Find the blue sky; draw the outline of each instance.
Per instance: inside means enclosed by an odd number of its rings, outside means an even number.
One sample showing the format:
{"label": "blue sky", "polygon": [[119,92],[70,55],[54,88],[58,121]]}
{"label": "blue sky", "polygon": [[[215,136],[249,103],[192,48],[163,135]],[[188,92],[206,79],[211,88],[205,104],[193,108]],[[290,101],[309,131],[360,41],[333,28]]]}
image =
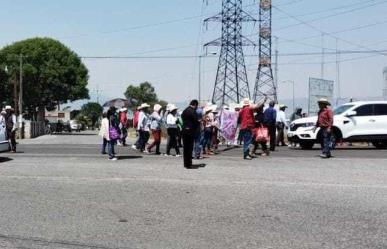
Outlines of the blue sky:
{"label": "blue sky", "polygon": [[[113,0],[107,1],[77,0],[58,1],[38,0],[2,0],[2,6],[0,10],[0,47],[25,38],[40,36],[52,37],[61,41],[81,56],[172,55],[198,55],[202,53],[201,45],[220,36],[221,24],[210,24],[207,29],[202,27],[202,19],[219,11],[221,7],[221,0],[208,0],[208,5],[203,5],[202,0],[163,0],[123,1]],[[370,1],[348,0],[274,0],[273,4],[279,9],[273,9],[273,34],[279,37],[279,53],[316,52],[321,50],[320,30],[330,33],[348,29],[355,30],[333,34],[339,38],[339,48],[345,50],[387,49],[387,1],[379,0]],[[93,60],[89,59],[83,60],[90,71],[89,88],[94,101],[97,87],[102,91],[102,99],[121,96],[128,84],[137,84],[144,81],[151,81],[156,88],[160,97],[172,102],[182,102],[197,96],[198,59],[179,59]],[[340,63],[340,77],[342,96],[359,98],[367,96],[381,96],[382,82],[382,68],[387,65],[387,57],[379,55]],[[294,80],[296,84],[296,98],[306,97],[308,76],[319,77],[321,55],[313,56],[280,56],[279,80]],[[204,58],[203,63],[203,96],[207,98],[211,97],[217,66],[217,58]],[[246,61],[250,85],[254,85],[257,58],[248,57]],[[328,63],[325,68],[325,77],[336,81],[336,63]],[[291,86],[287,84],[279,84],[280,98],[285,99],[291,98]],[[256,16],[258,9],[253,0],[244,0],[245,10]],[[258,26],[252,24],[244,26],[244,33],[254,40],[258,37],[253,35]],[[336,45],[336,38],[327,35],[323,46],[333,50]],[[311,24],[315,29],[303,24],[292,27],[287,26],[299,23],[288,15]],[[341,59],[347,60],[368,55],[342,55]],[[252,48],[246,48],[245,53],[250,55],[258,52]],[[335,56],[326,56],[326,62],[335,61]],[[301,39],[313,35],[318,36],[311,39]],[[220,51],[211,47],[209,51]],[[368,24],[368,28],[359,28]]]}

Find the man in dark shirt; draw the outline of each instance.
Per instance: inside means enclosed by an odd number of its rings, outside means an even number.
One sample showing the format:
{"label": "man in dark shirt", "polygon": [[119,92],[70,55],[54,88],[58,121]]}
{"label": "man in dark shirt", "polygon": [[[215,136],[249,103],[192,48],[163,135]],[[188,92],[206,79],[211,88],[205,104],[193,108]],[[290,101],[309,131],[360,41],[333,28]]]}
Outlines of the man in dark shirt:
{"label": "man in dark shirt", "polygon": [[195,137],[196,133],[200,126],[198,115],[196,111],[198,107],[198,103],[199,104],[197,100],[192,100],[189,107],[186,108],[183,112],[181,116],[183,122],[182,131],[183,140],[184,148],[184,167],[189,169],[193,168],[192,161],[192,155],[194,144]]}
{"label": "man in dark shirt", "polygon": [[270,101],[269,106],[270,107],[266,109],[264,113],[264,122],[267,127],[268,127],[270,139],[270,151],[275,151],[276,139],[276,124],[277,112],[274,107],[275,105],[275,101]]}

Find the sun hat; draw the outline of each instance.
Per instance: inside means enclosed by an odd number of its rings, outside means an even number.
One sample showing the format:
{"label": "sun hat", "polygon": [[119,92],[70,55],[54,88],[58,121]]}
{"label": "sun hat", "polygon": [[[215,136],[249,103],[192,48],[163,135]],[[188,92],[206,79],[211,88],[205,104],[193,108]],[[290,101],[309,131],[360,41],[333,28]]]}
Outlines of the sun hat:
{"label": "sun hat", "polygon": [[318,103],[329,105],[331,105],[329,101],[325,98],[322,98],[318,100]]}
{"label": "sun hat", "polygon": [[127,110],[127,108],[123,107],[125,108],[121,108],[120,111],[121,112],[126,112]]}
{"label": "sun hat", "polygon": [[145,103],[141,104],[141,106],[139,108],[140,110],[145,108],[149,108],[151,106],[149,105],[150,104]]}
{"label": "sun hat", "polygon": [[157,112],[161,110],[162,106],[159,104],[155,104],[153,108],[153,110]]}
{"label": "sun hat", "polygon": [[171,111],[178,110],[178,108],[173,104],[172,103],[169,107],[169,110],[167,111],[173,112]]}
{"label": "sun hat", "polygon": [[244,98],[242,102],[242,105],[243,107],[251,105],[251,102],[249,98]]}
{"label": "sun hat", "polygon": [[283,104],[280,104],[279,107],[279,109],[285,109],[289,107]]}
{"label": "sun hat", "polygon": [[12,110],[12,107],[10,105],[6,105],[8,106],[5,106],[5,110]]}

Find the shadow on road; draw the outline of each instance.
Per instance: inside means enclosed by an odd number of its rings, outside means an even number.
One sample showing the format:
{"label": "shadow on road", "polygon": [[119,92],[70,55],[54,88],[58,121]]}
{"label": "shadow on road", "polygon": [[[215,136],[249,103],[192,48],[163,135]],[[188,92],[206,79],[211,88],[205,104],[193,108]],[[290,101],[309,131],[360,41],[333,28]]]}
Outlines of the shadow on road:
{"label": "shadow on road", "polygon": [[7,162],[13,160],[13,159],[6,157],[0,157],[0,163]]}
{"label": "shadow on road", "polygon": [[137,159],[144,158],[141,156],[118,156],[117,158],[120,160],[124,160]]}
{"label": "shadow on road", "polygon": [[52,133],[52,135],[63,136],[96,136],[97,134],[98,133],[93,134],[95,133]]}

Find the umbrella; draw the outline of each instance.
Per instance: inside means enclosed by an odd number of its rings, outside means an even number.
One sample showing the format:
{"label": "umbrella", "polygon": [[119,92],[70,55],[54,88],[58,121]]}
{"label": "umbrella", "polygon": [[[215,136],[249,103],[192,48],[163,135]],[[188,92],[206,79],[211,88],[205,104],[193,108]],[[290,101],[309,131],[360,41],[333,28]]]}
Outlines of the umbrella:
{"label": "umbrella", "polygon": [[118,108],[127,107],[135,105],[137,102],[137,100],[133,99],[129,99],[117,98],[106,102],[107,103],[104,103],[103,107],[113,107],[111,106]]}

